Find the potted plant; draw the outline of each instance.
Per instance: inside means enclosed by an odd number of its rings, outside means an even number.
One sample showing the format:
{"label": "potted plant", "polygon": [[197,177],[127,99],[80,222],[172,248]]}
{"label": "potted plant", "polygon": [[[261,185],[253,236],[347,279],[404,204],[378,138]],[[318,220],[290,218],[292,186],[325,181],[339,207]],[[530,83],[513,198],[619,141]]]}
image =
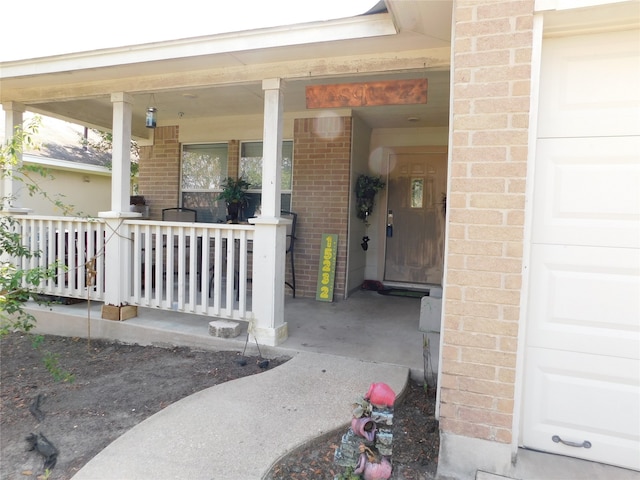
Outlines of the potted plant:
{"label": "potted plant", "polygon": [[357,217],[366,222],[368,217],[372,213],[374,204],[374,198],[377,193],[385,187],[385,182],[383,182],[381,177],[373,177],[366,175],[360,175],[357,179],[355,188],[357,207]]}
{"label": "potted plant", "polygon": [[225,201],[227,208],[227,221],[231,223],[237,223],[239,217],[242,209],[246,207],[248,203],[248,196],[247,191],[251,185],[239,176],[238,180],[228,176],[221,184],[222,190],[217,199]]}

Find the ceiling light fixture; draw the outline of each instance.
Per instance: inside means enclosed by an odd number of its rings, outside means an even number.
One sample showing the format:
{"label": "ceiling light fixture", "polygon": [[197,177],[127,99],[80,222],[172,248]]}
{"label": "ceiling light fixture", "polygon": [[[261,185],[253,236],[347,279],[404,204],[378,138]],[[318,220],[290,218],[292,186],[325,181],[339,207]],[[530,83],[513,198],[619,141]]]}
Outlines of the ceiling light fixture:
{"label": "ceiling light fixture", "polygon": [[145,126],[148,128],[156,128],[157,120],[157,109],[154,105],[155,103],[155,99],[154,94],[151,94],[149,104],[146,110],[146,117]]}

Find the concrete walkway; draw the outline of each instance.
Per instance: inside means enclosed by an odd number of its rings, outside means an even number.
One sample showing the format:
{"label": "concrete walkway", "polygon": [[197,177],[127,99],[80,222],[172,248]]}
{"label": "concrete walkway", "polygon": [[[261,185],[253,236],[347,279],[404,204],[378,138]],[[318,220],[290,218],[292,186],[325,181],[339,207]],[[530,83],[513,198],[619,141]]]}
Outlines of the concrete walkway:
{"label": "concrete walkway", "polygon": [[365,394],[372,382],[385,382],[400,396],[406,387],[409,376],[409,368],[330,355],[301,352],[284,364],[266,372],[225,383],[199,392],[171,405],[144,421],[116,440],[94,458],[74,476],[72,480],[142,480],[189,479],[260,480],[276,461],[292,450],[318,437],[340,429],[346,429],[351,417],[352,402],[360,395]]}

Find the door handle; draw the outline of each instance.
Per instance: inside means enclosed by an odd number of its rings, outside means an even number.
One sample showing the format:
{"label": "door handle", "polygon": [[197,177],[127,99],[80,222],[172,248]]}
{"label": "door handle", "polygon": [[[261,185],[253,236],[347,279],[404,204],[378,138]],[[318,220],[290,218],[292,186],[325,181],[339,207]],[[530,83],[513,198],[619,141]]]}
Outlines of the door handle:
{"label": "door handle", "polygon": [[554,435],[551,440],[555,443],[561,443],[568,446],[572,447],[581,448],[587,448],[585,449],[591,448],[592,444],[588,441],[586,440],[581,443],[577,442],[574,442],[561,439],[558,435]]}
{"label": "door handle", "polygon": [[392,210],[388,210],[388,214],[386,232],[386,236],[388,237],[392,237],[393,235],[393,214]]}

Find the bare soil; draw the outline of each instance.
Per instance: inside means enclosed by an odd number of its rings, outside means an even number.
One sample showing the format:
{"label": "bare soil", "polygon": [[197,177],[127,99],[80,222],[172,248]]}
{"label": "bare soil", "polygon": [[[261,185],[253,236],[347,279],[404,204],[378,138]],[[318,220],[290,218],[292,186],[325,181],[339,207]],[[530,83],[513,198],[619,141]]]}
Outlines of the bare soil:
{"label": "bare soil", "polygon": [[[0,339],[0,480],[43,479],[45,457],[35,451],[29,451],[28,435],[42,433],[58,452],[55,465],[50,471],[49,480],[67,480],[102,449],[133,426],[177,400],[203,389],[231,380],[265,371],[264,359],[257,357],[245,357],[234,351],[215,352],[194,350],[182,347],[165,348],[123,344],[74,338],[12,334]],[[394,432],[393,479],[420,480],[433,478],[437,464],[439,434],[434,414],[434,395],[414,383],[395,409]],[[344,470],[333,463],[333,455],[340,442],[341,433],[293,453],[275,465],[269,475],[269,480],[317,480],[332,479]],[[286,357],[269,359],[268,370],[288,361]]]}

